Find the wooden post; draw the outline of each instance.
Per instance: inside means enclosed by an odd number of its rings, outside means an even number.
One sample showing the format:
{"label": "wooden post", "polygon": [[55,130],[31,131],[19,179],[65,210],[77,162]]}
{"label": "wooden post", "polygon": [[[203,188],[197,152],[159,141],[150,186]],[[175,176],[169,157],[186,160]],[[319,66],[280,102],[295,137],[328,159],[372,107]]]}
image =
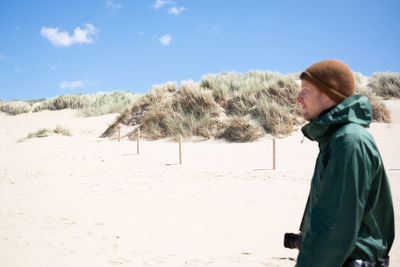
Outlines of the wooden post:
{"label": "wooden post", "polygon": [[140,128],[138,128],[137,131],[137,153],[139,156],[140,148],[139,150],[140,135]]}
{"label": "wooden post", "polygon": [[121,127],[122,126],[118,125],[118,142],[120,142],[121,136]]}
{"label": "wooden post", "polygon": [[273,170],[277,169],[276,168],[276,141],[274,137],[273,139]]}
{"label": "wooden post", "polygon": [[179,164],[182,164],[182,135],[179,135]]}

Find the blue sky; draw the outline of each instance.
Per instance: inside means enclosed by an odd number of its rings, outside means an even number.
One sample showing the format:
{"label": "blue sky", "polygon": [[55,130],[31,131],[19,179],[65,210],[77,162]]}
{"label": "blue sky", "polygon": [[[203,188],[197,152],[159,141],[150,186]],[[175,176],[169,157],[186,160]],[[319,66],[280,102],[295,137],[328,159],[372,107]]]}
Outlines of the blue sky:
{"label": "blue sky", "polygon": [[278,71],[285,74],[301,71],[316,61],[331,58],[340,59],[349,65],[351,69],[369,76],[374,72],[392,71],[400,72],[400,0],[344,1],[234,0],[88,0],[84,1],[70,0],[0,0],[0,99],[5,100],[19,99],[24,100],[46,98],[64,94],[90,93],[123,90],[141,93],[148,92],[153,84],[192,79],[198,82],[206,73],[217,73],[227,71],[246,72],[250,70],[263,70]]}

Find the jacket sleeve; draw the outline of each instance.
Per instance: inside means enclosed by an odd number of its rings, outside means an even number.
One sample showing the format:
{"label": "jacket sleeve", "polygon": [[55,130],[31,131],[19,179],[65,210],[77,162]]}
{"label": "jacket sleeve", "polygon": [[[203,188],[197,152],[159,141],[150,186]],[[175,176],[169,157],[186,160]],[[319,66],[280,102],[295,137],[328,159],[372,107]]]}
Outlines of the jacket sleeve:
{"label": "jacket sleeve", "polygon": [[362,217],[372,179],[371,164],[367,146],[357,137],[349,135],[338,138],[328,146],[331,151],[330,156],[326,164],[326,168],[318,175],[314,178],[319,179],[312,188],[310,193],[314,198],[308,209],[306,214],[309,225],[303,234],[303,239],[296,266],[299,267],[311,267],[315,266],[334,267],[340,267],[351,254],[355,247]]}

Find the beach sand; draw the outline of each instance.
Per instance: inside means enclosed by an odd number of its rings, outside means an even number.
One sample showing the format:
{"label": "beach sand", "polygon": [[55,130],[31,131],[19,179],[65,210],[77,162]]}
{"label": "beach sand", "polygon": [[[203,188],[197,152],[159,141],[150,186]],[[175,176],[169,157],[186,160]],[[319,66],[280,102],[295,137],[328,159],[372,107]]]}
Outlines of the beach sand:
{"label": "beach sand", "polygon": [[[310,180],[318,151],[317,143],[306,140],[298,130],[291,136],[276,140],[276,170],[272,170],[272,140],[268,137],[252,143],[241,144],[218,141],[183,141],[183,164],[179,166],[178,143],[166,140],[140,142],[140,155],[136,155],[136,141],[97,138],[115,118],[116,114],[86,118],[78,117],[73,109],[33,113],[10,116],[0,112],[0,266],[10,267],[25,266],[172,266],[295,266],[297,251],[283,248],[283,236],[285,232],[297,232],[308,196]],[[376,140],[390,180],[395,208],[397,234],[400,229],[400,100],[390,100],[388,107],[392,110],[393,124],[373,123],[369,130]],[[73,137],[58,135],[17,141],[42,128],[54,129],[58,124],[71,130]],[[391,266],[400,266],[400,245],[396,239],[391,252]]]}

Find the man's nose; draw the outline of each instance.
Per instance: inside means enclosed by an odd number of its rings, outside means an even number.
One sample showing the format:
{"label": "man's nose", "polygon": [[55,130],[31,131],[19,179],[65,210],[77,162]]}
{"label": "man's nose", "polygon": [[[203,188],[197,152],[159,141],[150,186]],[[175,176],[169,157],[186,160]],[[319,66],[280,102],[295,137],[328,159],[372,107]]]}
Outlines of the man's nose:
{"label": "man's nose", "polygon": [[303,101],[303,97],[302,92],[299,92],[297,97],[296,100],[297,103],[301,103]]}

